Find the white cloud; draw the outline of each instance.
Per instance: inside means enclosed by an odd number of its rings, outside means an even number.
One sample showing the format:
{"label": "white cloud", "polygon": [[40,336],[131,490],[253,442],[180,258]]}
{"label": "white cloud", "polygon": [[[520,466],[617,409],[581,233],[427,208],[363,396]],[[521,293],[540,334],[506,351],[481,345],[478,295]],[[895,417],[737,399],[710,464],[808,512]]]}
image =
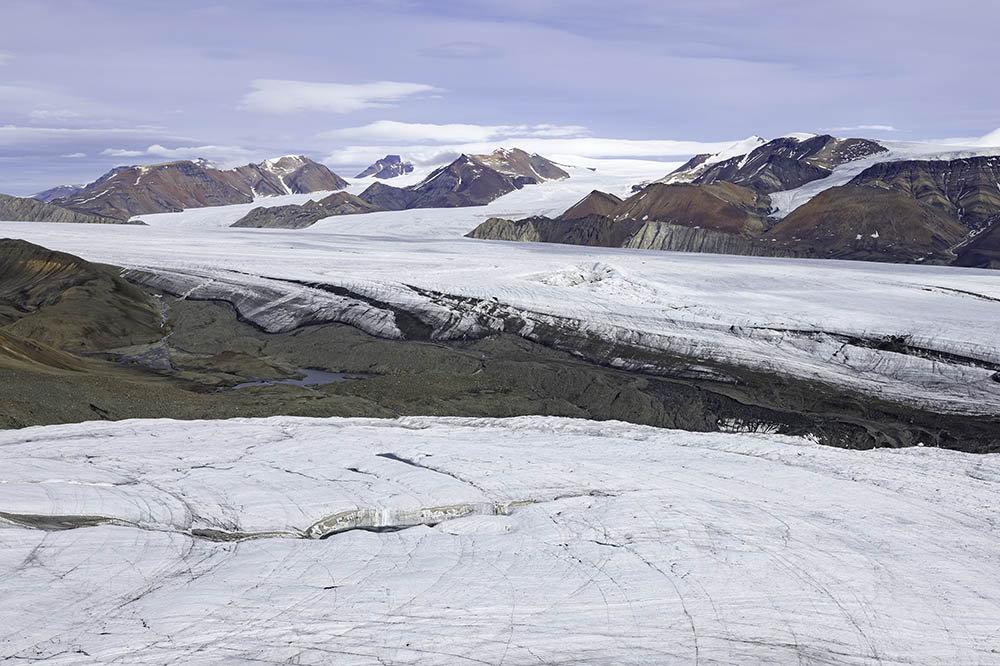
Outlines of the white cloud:
{"label": "white cloud", "polygon": [[454,123],[448,124],[412,123],[385,120],[381,120],[362,126],[332,130],[320,134],[319,138],[323,139],[380,143],[458,143],[487,141],[515,136],[534,137],[567,137],[587,135],[587,128],[580,126],[560,126],[548,124],[512,126],[508,125],[496,126]]}
{"label": "white cloud", "polygon": [[33,110],[29,113],[29,117],[32,122],[59,122],[76,119],[82,116],[80,112],[69,109],[46,107]]}
{"label": "white cloud", "polygon": [[87,156],[86,153],[80,152],[72,153],[62,155],[61,157],[66,158],[75,159],[80,158],[84,158]]}
{"label": "white cloud", "polygon": [[890,125],[874,124],[864,124],[860,125],[824,128],[823,131],[869,131],[892,132],[898,131],[897,128]]}
{"label": "white cloud", "polygon": [[6,65],[13,60],[13,55],[7,52],[0,51],[0,66]]}
{"label": "white cloud", "polygon": [[154,144],[143,150],[122,149],[110,148],[101,151],[101,155],[115,157],[148,157],[172,160],[180,160],[204,158],[216,163],[221,167],[227,167],[247,163],[260,156],[256,152],[237,146],[204,145],[200,146],[187,146],[168,148],[158,144]]}
{"label": "white cloud", "polygon": [[243,97],[239,108],[255,112],[281,114],[308,111],[317,111],[343,114],[366,109],[391,107],[408,98],[419,95],[443,92],[443,90],[427,84],[385,81],[356,84],[324,83],[270,79],[259,79],[251,82],[251,86],[254,90]]}

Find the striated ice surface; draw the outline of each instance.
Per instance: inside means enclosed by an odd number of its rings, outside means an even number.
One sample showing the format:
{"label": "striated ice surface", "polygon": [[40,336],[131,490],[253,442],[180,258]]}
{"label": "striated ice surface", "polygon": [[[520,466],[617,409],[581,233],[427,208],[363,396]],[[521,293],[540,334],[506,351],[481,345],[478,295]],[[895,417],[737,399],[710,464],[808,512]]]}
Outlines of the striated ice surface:
{"label": "striated ice surface", "polygon": [[1000,486],[1000,457],[928,449],[847,451],[782,436],[685,432],[556,418],[477,419],[409,418],[394,420],[282,418],[193,422],[158,420],[30,428],[0,435],[0,661],[54,664],[774,664],[1000,664]]}

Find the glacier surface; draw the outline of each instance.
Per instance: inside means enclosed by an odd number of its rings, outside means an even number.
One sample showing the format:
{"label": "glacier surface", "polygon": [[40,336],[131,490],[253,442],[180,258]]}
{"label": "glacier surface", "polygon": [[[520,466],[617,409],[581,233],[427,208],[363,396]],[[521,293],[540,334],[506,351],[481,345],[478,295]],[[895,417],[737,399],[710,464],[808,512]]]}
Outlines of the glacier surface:
{"label": "glacier surface", "polygon": [[54,664],[742,664],[1000,664],[1000,562],[997,515],[1000,504],[1000,457],[927,449],[848,451],[776,435],[690,433],[623,424],[540,417],[505,419],[409,418],[394,420],[281,418],[192,422],[161,420],[55,426],[0,433],[0,660]]}

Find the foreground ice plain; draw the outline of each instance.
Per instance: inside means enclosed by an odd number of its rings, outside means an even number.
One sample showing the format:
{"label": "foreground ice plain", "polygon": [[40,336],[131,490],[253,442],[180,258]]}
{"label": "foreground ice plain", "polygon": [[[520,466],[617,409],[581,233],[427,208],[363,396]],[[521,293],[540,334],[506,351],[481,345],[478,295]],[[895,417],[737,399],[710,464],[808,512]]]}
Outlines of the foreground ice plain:
{"label": "foreground ice plain", "polygon": [[[194,298],[230,299],[243,317],[270,331],[289,330],[309,321],[341,321],[382,337],[404,337],[392,308],[416,313],[439,339],[489,334],[503,328],[537,340],[550,331],[580,340],[602,340],[629,349],[687,359],[690,375],[698,375],[706,365],[748,368],[819,382],[935,411],[1000,415],[1000,384],[994,379],[1000,366],[997,324],[1000,319],[1000,274],[983,270],[852,262],[756,258],[472,240],[462,236],[489,216],[557,215],[594,188],[625,195],[630,185],[670,169],[662,163],[617,163],[597,170],[573,169],[571,179],[525,187],[481,208],[431,209],[332,217],[302,231],[230,229],[252,206],[300,202],[323,195],[276,197],[249,204],[143,216],[149,227],[0,222],[0,234],[128,268],[150,285]],[[593,359],[628,368],[657,372],[629,354],[622,358]],[[888,340],[904,341],[910,352],[882,344]],[[350,293],[331,293],[330,286]]]}
{"label": "foreground ice plain", "polygon": [[[790,664],[1000,664],[1000,457],[927,449],[847,451],[774,435],[692,433],[605,422],[537,417],[502,419],[407,418],[396,420],[278,418],[203,422],[130,421],[33,428],[0,434],[0,660],[57,664]],[[405,528],[379,534],[349,527]]]}

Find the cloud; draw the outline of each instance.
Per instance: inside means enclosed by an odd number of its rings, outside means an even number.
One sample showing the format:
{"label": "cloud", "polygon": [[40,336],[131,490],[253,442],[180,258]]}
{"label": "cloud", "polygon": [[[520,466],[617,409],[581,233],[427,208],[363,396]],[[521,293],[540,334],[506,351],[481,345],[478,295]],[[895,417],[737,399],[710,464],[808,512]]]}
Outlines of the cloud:
{"label": "cloud", "polygon": [[0,66],[6,65],[13,60],[13,55],[7,52],[0,51]]}
{"label": "cloud", "polygon": [[182,137],[165,137],[162,129],[156,128],[72,128],[50,127],[29,127],[13,125],[2,125],[0,129],[0,148],[7,150],[20,150],[25,151],[52,145],[62,145],[62,150],[77,147],[74,145],[68,146],[64,144],[75,144],[97,141],[108,142],[112,141],[163,140],[185,141],[190,139]]}
{"label": "cloud", "polygon": [[240,104],[241,109],[262,113],[281,114],[309,111],[336,113],[344,114],[366,109],[391,107],[408,98],[420,95],[443,92],[443,90],[427,84],[385,81],[356,84],[324,83],[271,79],[259,79],[250,82],[254,91],[244,96]]}
{"label": "cloud", "polygon": [[896,128],[890,125],[874,124],[862,124],[862,125],[834,127],[823,128],[823,131],[858,131],[865,130],[870,131],[893,132],[899,131]]}
{"label": "cloud", "polygon": [[60,157],[74,159],[83,158],[87,157],[86,153],[80,152],[64,154]]}
{"label": "cloud", "polygon": [[437,58],[452,59],[482,59],[498,57],[499,53],[495,48],[479,42],[457,41],[424,48],[420,53],[425,56]]}
{"label": "cloud", "polygon": [[32,122],[63,122],[79,118],[84,115],[79,112],[71,109],[44,107],[33,110],[29,113],[29,117]]}
{"label": "cloud", "polygon": [[105,156],[122,158],[147,157],[172,160],[179,160],[204,158],[217,163],[221,166],[226,167],[247,163],[260,156],[256,152],[237,146],[212,145],[190,146],[184,146],[169,148],[159,144],[152,144],[148,148],[140,150],[113,148],[107,148],[101,151],[101,155]]}
{"label": "cloud", "polygon": [[412,123],[385,120],[381,120],[363,126],[333,130],[321,133],[318,138],[333,140],[396,143],[459,143],[488,141],[508,137],[570,137],[588,134],[587,128],[576,125],[568,125],[562,126],[549,124],[529,125],[500,125],[496,126],[454,123],[448,124]]}

